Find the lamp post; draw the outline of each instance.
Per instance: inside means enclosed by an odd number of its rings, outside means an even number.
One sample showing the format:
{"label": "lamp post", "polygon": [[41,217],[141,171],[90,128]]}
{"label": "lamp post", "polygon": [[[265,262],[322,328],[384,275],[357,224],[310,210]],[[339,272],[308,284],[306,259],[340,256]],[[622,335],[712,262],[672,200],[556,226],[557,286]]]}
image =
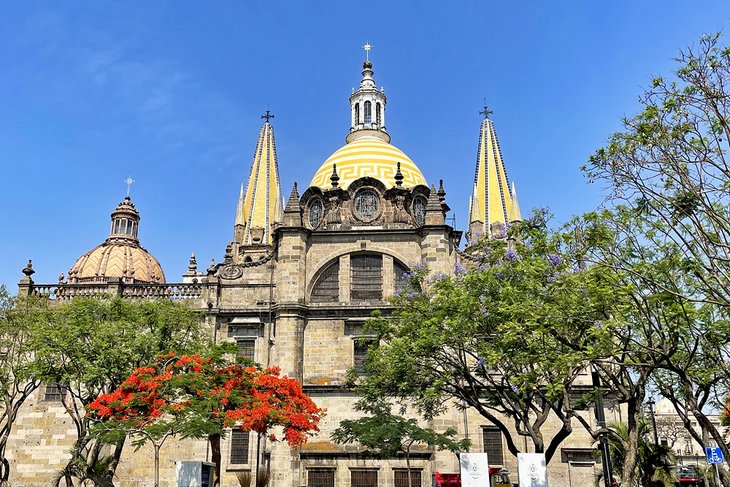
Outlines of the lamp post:
{"label": "lamp post", "polygon": [[656,422],[655,415],[654,407],[656,403],[651,397],[646,404],[649,410],[649,415],[650,413],[652,423],[653,435],[654,444],[658,446],[658,438]]}
{"label": "lamp post", "polygon": [[[606,428],[606,423],[603,402],[603,392],[601,391],[600,376],[595,364],[591,364],[591,372],[593,387],[596,394],[595,401],[595,415],[598,426],[602,428]],[[608,440],[605,433],[602,433],[599,438],[604,482],[605,487],[611,487],[613,478],[609,450]]]}

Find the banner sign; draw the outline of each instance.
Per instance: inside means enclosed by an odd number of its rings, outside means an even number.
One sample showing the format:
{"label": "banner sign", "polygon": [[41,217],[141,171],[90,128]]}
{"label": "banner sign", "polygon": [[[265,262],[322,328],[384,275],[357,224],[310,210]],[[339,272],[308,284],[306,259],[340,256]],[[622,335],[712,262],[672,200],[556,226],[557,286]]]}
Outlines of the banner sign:
{"label": "banner sign", "polygon": [[548,487],[547,472],[545,455],[542,453],[518,453],[518,465],[519,487]]}
{"label": "banner sign", "polygon": [[488,458],[486,453],[461,453],[460,458],[461,487],[483,487],[491,485],[490,484]]}

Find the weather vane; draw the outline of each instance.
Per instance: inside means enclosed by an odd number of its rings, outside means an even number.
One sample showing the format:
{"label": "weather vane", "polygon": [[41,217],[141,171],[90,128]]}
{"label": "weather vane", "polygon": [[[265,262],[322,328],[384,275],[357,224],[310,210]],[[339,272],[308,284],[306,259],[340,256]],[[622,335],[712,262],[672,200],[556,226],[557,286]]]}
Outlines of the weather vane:
{"label": "weather vane", "polygon": [[362,46],[366,53],[366,61],[369,61],[369,51],[374,47],[367,42],[366,43],[366,44]]}
{"label": "weather vane", "polygon": [[268,123],[270,119],[275,118],[275,115],[271,114],[269,109],[267,109],[265,115],[261,115],[261,118],[264,119]]}
{"label": "weather vane", "polygon": [[131,175],[126,179],[124,181],[127,185],[127,191],[126,196],[128,197],[130,196],[131,186],[131,185],[136,181],[131,178]]}
{"label": "weather vane", "polygon": [[484,115],[485,119],[488,119],[490,114],[493,114],[493,111],[488,109],[487,105],[486,104],[486,99],[484,99],[484,105],[483,110],[480,111],[479,114]]}

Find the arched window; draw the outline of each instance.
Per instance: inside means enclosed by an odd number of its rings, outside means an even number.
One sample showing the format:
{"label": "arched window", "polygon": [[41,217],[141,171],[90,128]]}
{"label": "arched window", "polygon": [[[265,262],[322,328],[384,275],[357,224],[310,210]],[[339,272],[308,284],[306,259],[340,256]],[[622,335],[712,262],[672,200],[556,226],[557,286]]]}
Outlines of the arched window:
{"label": "arched window", "polygon": [[395,289],[395,293],[398,294],[405,290],[408,285],[408,274],[409,270],[403,265],[396,261],[394,261],[393,264],[394,277]]}
{"label": "arched window", "polygon": [[373,254],[363,254],[359,255],[352,255],[350,260],[351,268],[351,301],[362,301],[381,300],[383,295],[382,290],[382,256]]}
{"label": "arched window", "polygon": [[318,278],[313,288],[311,296],[311,302],[315,303],[334,302],[339,302],[339,260],[333,263],[322,272]]}
{"label": "arched window", "polygon": [[371,105],[372,105],[370,101],[365,101],[364,104],[364,124],[368,124],[372,123],[372,110]]}
{"label": "arched window", "polygon": [[381,105],[379,102],[377,103],[376,104],[376,122],[378,126],[382,125]]}
{"label": "arched window", "polygon": [[354,125],[357,126],[360,122],[360,107],[359,103],[356,103],[355,106]]}

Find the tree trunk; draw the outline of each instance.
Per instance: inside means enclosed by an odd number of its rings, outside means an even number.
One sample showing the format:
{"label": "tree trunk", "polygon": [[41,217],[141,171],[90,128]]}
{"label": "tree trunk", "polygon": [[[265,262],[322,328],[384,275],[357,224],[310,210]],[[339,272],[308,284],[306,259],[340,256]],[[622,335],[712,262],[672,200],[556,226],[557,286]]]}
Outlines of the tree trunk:
{"label": "tree trunk", "polygon": [[628,401],[627,424],[627,436],[625,448],[625,453],[624,464],[622,474],[622,485],[629,487],[634,487],[637,483],[637,473],[636,473],[638,461],[638,445],[639,439],[638,435],[637,412],[637,402],[636,398],[632,398]]}
{"label": "tree trunk", "polygon": [[221,458],[220,442],[221,438],[220,434],[210,434],[209,437],[209,443],[211,447],[211,459],[214,464],[213,479],[212,477],[211,487],[220,487]]}
{"label": "tree trunk", "polygon": [[159,455],[160,445],[153,442],[154,454],[154,487],[159,487]]}
{"label": "tree trunk", "polygon": [[411,487],[413,486],[412,473],[410,463],[410,447],[411,446],[407,447],[405,451],[406,463],[408,482],[408,486],[406,487]]}

